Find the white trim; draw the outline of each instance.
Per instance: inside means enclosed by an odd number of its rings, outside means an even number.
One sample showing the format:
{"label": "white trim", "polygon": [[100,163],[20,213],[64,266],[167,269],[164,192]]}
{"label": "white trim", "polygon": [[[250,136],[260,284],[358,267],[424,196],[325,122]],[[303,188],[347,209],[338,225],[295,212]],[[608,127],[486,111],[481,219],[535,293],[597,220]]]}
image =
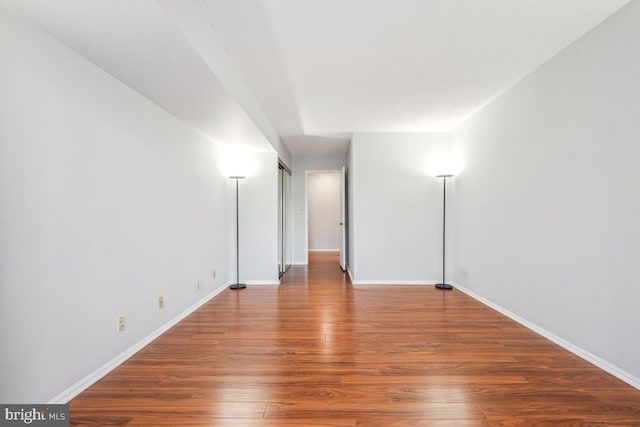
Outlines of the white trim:
{"label": "white trim", "polygon": [[308,264],[308,262],[294,262],[289,265],[293,266],[307,266]]}
{"label": "white trim", "polygon": [[376,280],[359,280],[351,283],[355,286],[383,285],[416,285],[423,286],[427,285],[434,286],[438,281],[408,280],[386,280],[382,281]]}
{"label": "white trim", "polygon": [[309,249],[309,252],[340,252],[340,251],[339,247],[338,249]]}
{"label": "white trim", "polygon": [[347,264],[347,273],[350,281],[353,286],[354,283],[353,279],[350,268]]}
{"label": "white trim", "polygon": [[189,307],[132,346],[116,356],[112,359],[56,396],[46,403],[48,404],[65,404],[105,376],[165,332],[212,299],[228,287],[233,282],[229,281]]}
{"label": "white trim", "polygon": [[569,351],[590,363],[614,376],[628,384],[640,390],[640,378],[622,369],[599,357],[580,347],[575,345],[568,341],[515,314],[454,282],[452,282],[453,286],[462,292],[502,314]]}
{"label": "white trim", "polygon": [[280,285],[281,282],[279,280],[275,281],[271,280],[256,280],[252,281],[240,281],[248,286],[254,286],[273,285]]}

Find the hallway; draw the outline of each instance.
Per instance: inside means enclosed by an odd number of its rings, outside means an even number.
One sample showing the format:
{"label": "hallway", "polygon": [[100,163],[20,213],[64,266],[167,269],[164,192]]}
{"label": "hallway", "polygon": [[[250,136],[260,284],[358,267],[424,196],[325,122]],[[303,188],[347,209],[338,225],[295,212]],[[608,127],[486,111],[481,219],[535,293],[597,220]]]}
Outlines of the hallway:
{"label": "hallway", "polygon": [[431,286],[362,287],[354,289],[341,271],[335,254],[311,253],[309,267],[293,266],[279,286],[252,286],[240,291],[226,290],[72,401],[71,425],[272,426],[430,426],[533,425],[538,422],[640,426],[640,392],[456,290],[443,293]]}

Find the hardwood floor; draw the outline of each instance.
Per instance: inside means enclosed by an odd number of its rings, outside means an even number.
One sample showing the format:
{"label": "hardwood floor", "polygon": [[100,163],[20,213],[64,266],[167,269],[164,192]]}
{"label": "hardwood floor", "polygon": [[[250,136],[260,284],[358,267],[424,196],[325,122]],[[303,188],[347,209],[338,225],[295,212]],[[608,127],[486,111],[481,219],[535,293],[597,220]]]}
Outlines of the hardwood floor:
{"label": "hardwood floor", "polygon": [[503,426],[559,425],[640,426],[640,392],[458,291],[441,291],[429,286],[380,286],[354,289],[340,270],[335,254],[312,254],[310,267],[292,267],[280,286],[252,286],[240,291],[226,290],[69,403],[72,425],[189,426]]}

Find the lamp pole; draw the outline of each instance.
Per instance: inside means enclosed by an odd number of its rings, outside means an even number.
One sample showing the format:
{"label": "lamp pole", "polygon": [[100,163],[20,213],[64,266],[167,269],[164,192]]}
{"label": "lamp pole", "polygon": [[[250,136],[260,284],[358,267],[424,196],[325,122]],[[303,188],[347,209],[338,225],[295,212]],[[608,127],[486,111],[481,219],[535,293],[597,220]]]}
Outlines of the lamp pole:
{"label": "lamp pole", "polygon": [[235,180],[236,186],[236,282],[228,287],[231,289],[242,289],[246,288],[246,284],[239,283],[239,189],[239,180],[246,178],[243,176],[231,176],[230,178]]}
{"label": "lamp pole", "polygon": [[437,289],[449,290],[454,289],[452,285],[446,283],[445,278],[446,262],[445,264],[446,256],[446,186],[447,178],[450,178],[454,175],[448,174],[443,175],[437,175],[437,178],[443,178],[443,216],[442,239],[442,282],[435,285]]}

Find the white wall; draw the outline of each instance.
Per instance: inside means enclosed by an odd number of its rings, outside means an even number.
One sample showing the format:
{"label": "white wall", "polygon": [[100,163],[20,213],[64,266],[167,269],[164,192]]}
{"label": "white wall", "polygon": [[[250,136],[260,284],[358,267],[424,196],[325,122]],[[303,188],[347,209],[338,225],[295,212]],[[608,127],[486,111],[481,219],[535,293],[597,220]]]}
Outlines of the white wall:
{"label": "white wall", "polygon": [[306,171],[313,170],[340,170],[346,163],[346,155],[321,156],[316,157],[312,156],[293,155],[292,160],[292,205],[293,211],[292,215],[293,219],[293,264],[307,264],[306,219]]}
{"label": "white wall", "polygon": [[[278,259],[277,254],[278,236],[277,232],[278,218],[278,156],[274,153],[256,153],[256,174],[240,181],[239,186],[240,232],[240,281],[249,284],[278,284]],[[232,275],[235,279],[235,242],[232,260]],[[232,193],[231,197],[235,203],[235,184],[231,181],[229,187]],[[235,205],[229,213],[235,216]],[[230,235],[235,241],[235,228]],[[235,217],[231,221],[235,226]]]}
{"label": "white wall", "polygon": [[449,140],[447,134],[431,133],[357,133],[353,136],[350,154],[350,215],[351,241],[350,274],[355,283],[434,283],[441,277],[442,249],[441,243],[442,223],[442,181],[428,175],[426,164],[429,158],[448,149]]}
{"label": "white wall", "polygon": [[340,203],[340,193],[342,177],[342,172],[320,172],[318,173],[309,173],[307,179],[308,237],[310,251],[339,251],[342,228],[339,224],[341,220]]}
{"label": "white wall", "polygon": [[632,2],[464,123],[453,135],[453,140],[466,159],[467,167],[456,181],[454,194],[457,229],[455,280],[470,290],[580,348],[640,378],[640,296],[638,255],[640,251],[640,173],[638,168],[640,125],[640,53],[635,42],[640,38],[640,3]]}
{"label": "white wall", "polygon": [[[0,402],[46,402],[82,379],[230,280],[232,186],[218,169],[218,153],[215,145],[124,85],[46,35],[0,12],[0,151],[0,324]],[[276,253],[276,153],[260,158],[258,176],[245,181],[251,214],[243,218],[245,230],[252,233],[251,264],[246,270],[249,279],[272,280],[269,265],[277,275]],[[116,334],[116,317],[126,315],[126,331]],[[165,310],[158,310],[158,296],[165,295]],[[200,277],[203,289],[196,293],[195,280]]]}

